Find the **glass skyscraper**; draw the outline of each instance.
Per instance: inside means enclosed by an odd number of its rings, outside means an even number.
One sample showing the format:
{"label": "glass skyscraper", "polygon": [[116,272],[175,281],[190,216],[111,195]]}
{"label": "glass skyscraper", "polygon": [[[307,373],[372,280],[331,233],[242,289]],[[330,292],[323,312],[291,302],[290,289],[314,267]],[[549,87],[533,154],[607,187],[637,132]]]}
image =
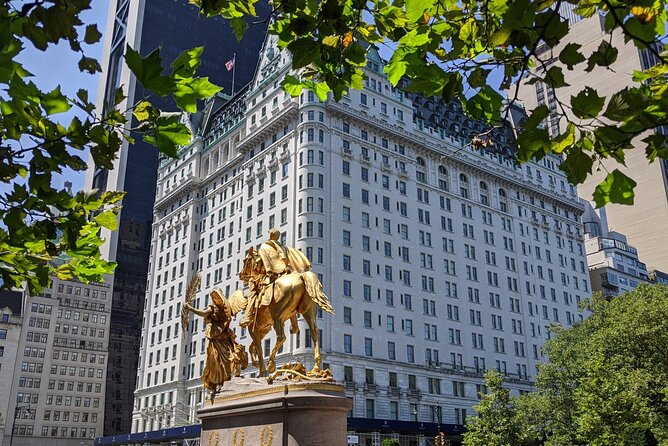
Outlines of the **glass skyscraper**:
{"label": "glass skyscraper", "polygon": [[[119,262],[113,280],[112,304],[105,406],[104,436],[130,432],[130,427],[145,295],[146,289],[151,229],[159,152],[138,138],[132,146],[125,143],[111,171],[90,164],[85,188],[127,191],[122,203],[119,229],[115,232],[103,232],[102,236],[108,241],[103,250],[108,259]],[[228,24],[222,18],[206,18],[184,0],[110,0],[103,60],[103,74],[98,91],[98,109],[103,110],[117,88],[122,85],[128,98],[119,107],[126,109],[148,94],[135,80],[123,62],[126,44],[145,55],[159,46],[165,68],[183,50],[197,46],[206,45],[198,75],[209,77],[213,82],[224,87],[224,94],[232,91],[232,73],[226,70],[225,63],[236,54],[235,91],[250,81],[255,70],[258,55],[266,30],[266,24],[251,26],[242,43],[237,42]],[[175,110],[174,104],[163,98],[151,98],[155,105],[165,110]],[[261,15],[269,13],[269,5],[257,5]]]}

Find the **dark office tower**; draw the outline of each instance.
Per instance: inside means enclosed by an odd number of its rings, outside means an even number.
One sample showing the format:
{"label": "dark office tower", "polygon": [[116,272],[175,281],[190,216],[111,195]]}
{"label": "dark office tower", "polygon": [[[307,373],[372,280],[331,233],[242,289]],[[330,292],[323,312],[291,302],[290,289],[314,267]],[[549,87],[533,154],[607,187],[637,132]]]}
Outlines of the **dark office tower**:
{"label": "dark office tower", "polygon": [[[119,230],[112,233],[106,232],[102,235],[107,241],[104,254],[119,263],[113,279],[113,288],[104,429],[104,436],[130,432],[138,358],[139,345],[146,288],[151,229],[158,160],[158,151],[139,140],[132,146],[124,145],[112,171],[90,166],[85,187],[103,190],[122,190],[127,192],[122,204]],[[225,20],[200,16],[196,8],[187,4],[187,0],[110,0],[103,61],[103,76],[98,89],[98,108],[103,109],[117,87],[123,85],[128,98],[121,107],[128,107],[146,94],[123,63],[123,55],[127,44],[145,55],[159,46],[165,67],[185,49],[206,45],[198,75],[209,77],[215,83],[224,87],[224,92],[231,93],[233,77],[224,64],[236,55],[235,91],[251,80],[255,70],[259,51],[266,31],[266,25],[251,26],[241,44],[237,42]],[[174,105],[164,100],[155,103],[163,109],[174,109]],[[268,15],[269,5],[260,6]]]}

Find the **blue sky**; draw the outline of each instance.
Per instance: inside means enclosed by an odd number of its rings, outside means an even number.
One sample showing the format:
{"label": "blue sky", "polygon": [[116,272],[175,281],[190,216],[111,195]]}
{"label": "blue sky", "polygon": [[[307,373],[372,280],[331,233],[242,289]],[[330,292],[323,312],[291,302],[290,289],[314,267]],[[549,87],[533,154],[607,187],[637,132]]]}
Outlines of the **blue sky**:
{"label": "blue sky", "polygon": [[[43,91],[50,91],[60,84],[63,93],[69,96],[74,96],[77,90],[81,88],[87,89],[92,102],[95,102],[98,81],[100,76],[81,73],[78,68],[78,63],[80,56],[72,51],[67,43],[62,43],[57,46],[51,46],[44,52],[34,49],[29,43],[22,53],[20,59],[26,69],[34,75],[33,82]],[[92,9],[85,12],[80,16],[85,25],[96,23],[100,32],[104,33],[106,24],[108,5],[108,0],[92,0]],[[69,171],[60,178],[54,180],[54,186],[61,187],[64,181],[72,181],[74,190],[82,189],[85,173]],[[90,46],[84,45],[87,57],[101,58],[104,36],[100,43]],[[72,111],[57,117],[64,122],[69,122],[73,115]],[[88,153],[82,158],[87,159]]]}

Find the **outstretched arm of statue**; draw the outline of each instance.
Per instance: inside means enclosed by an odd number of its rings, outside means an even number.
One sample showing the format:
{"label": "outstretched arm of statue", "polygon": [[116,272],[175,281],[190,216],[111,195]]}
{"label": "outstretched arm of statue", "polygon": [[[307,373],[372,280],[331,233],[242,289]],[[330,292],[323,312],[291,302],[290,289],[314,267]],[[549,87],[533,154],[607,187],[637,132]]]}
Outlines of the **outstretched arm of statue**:
{"label": "outstretched arm of statue", "polygon": [[210,314],[212,310],[209,308],[205,310],[196,309],[189,304],[187,302],[185,305],[184,303],[184,308],[197,315],[202,317],[206,317]]}

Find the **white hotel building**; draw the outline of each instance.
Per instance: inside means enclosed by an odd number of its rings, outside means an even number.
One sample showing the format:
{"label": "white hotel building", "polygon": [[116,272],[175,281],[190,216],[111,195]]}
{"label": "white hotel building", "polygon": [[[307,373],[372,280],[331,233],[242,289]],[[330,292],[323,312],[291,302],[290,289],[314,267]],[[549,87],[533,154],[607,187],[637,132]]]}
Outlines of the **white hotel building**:
{"label": "white hotel building", "polygon": [[[186,338],[181,335],[180,312],[187,283],[198,270],[203,284],[194,306],[207,306],[210,289],[220,287],[228,294],[242,285],[237,276],[246,249],[265,240],[271,227],[280,227],[286,244],[305,250],[337,313],[319,320],[325,361],[339,381],[345,382],[354,405],[348,421],[350,430],[410,432],[431,431],[460,432],[467,411],[476,403],[486,367],[506,372],[509,385],[517,391],[530,391],[550,323],[568,324],[581,319],[576,302],[591,294],[580,219],[584,208],[558,168],[557,157],[516,167],[511,161],[510,136],[502,132],[495,133],[495,151],[476,151],[467,146],[470,131],[482,131],[482,126],[465,118],[456,106],[413,96],[389,85],[377,53],[370,56],[365,90],[351,92],[339,103],[318,101],[310,91],[291,99],[279,86],[289,67],[289,56],[275,49],[270,36],[263,49],[254,82],[228,101],[218,98],[208,103],[204,112],[193,118],[198,135],[178,160],[164,159],[159,167],[152,245],[132,432],[143,432],[196,422],[195,411],[205,397],[199,378],[206,357],[202,320],[196,317]],[[290,335],[278,360],[312,360],[309,336],[303,319],[299,335]],[[251,342],[244,330],[236,329],[241,342]]]}

